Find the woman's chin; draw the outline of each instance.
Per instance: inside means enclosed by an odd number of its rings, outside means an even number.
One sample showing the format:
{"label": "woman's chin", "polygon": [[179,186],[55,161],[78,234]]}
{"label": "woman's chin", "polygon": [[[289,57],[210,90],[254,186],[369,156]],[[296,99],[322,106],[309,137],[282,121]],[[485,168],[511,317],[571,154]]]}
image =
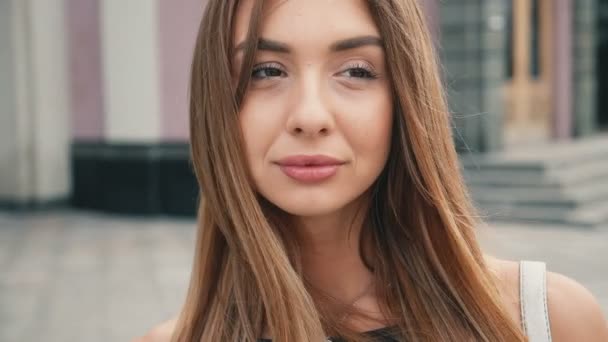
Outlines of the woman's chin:
{"label": "woman's chin", "polygon": [[334,196],[330,193],[326,193],[321,196],[296,196],[276,197],[272,198],[264,197],[283,211],[293,216],[313,218],[311,217],[317,217],[330,216],[342,212],[348,208],[355,210],[360,206],[359,202],[365,199],[361,195],[349,194],[351,196]]}
{"label": "woman's chin", "polygon": [[340,206],[325,206],[314,203],[307,203],[309,204],[297,205],[279,205],[278,207],[287,213],[294,216],[305,217],[314,217],[327,215],[335,212],[340,209]]}

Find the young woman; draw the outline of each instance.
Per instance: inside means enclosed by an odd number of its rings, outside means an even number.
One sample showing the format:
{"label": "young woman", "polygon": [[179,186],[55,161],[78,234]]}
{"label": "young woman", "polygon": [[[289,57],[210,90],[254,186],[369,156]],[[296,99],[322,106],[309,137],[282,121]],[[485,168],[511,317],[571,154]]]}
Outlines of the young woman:
{"label": "young woman", "polygon": [[142,341],[323,341],[338,336],[348,341],[525,341],[580,341],[608,341],[608,327],[597,302],[587,290],[569,278],[550,272],[545,275],[541,262],[520,263],[491,258],[481,252],[474,233],[480,222],[461,178],[435,53],[417,0],[240,0],[209,0],[197,39],[191,78],[191,143],[193,164],[202,192],[194,265],[186,301],[179,317],[152,330]]}

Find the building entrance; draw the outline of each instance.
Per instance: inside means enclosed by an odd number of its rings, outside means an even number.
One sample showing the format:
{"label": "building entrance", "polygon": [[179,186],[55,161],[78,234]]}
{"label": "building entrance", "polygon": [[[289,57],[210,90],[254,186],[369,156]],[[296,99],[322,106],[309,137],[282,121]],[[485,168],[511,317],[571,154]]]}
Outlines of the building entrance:
{"label": "building entrance", "polygon": [[547,141],[551,135],[551,119],[553,98],[552,89],[552,67],[553,61],[552,50],[553,0],[514,0],[504,2],[508,4],[507,31],[508,46],[506,59],[507,63],[507,80],[504,85],[505,106],[504,139],[507,148],[512,146]]}

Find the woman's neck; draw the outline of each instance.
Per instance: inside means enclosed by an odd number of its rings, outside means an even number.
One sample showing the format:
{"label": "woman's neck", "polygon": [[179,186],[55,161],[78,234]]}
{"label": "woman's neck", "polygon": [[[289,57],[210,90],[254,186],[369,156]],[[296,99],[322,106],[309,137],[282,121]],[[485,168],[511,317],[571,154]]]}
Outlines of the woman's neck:
{"label": "woman's neck", "polygon": [[373,279],[373,273],[366,267],[360,254],[359,242],[366,215],[363,209],[367,207],[360,200],[358,203],[354,202],[337,212],[321,216],[311,217],[299,217],[294,219],[295,225],[294,229],[301,247],[301,258],[304,275],[309,283],[316,289],[333,297],[344,303],[351,303],[353,299],[360,297],[369,286]]}

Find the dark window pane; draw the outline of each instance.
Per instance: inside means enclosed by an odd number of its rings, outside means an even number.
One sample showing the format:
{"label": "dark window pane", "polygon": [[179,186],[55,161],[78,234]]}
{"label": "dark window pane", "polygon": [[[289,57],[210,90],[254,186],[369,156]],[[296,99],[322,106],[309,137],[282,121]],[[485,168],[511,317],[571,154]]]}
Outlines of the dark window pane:
{"label": "dark window pane", "polygon": [[507,46],[505,50],[505,58],[506,64],[505,71],[507,80],[513,78],[513,16],[513,1],[506,1],[506,24],[505,31],[507,38]]}
{"label": "dark window pane", "polygon": [[531,16],[531,22],[530,53],[531,53],[530,60],[530,73],[533,78],[537,78],[540,74],[540,21],[539,4],[539,0],[532,0],[531,3],[532,7]]}

